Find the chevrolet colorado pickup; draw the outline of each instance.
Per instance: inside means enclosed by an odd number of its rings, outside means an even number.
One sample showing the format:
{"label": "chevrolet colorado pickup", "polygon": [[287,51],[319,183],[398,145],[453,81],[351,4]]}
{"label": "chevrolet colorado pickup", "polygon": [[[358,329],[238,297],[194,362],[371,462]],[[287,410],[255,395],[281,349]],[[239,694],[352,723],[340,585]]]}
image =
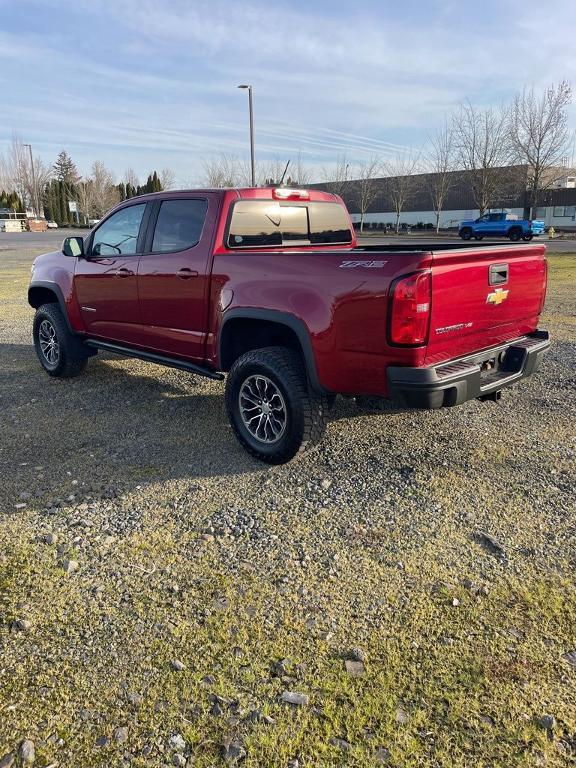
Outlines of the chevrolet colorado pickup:
{"label": "chevrolet colorado pickup", "polygon": [[72,377],[82,372],[89,357],[101,350],[139,358],[219,380],[227,373],[225,399],[230,422],[242,446],[267,463],[283,463],[321,438],[330,405],[337,394],[387,397],[407,407],[437,408],[457,405],[473,398],[496,400],[505,387],[534,372],[549,345],[548,334],[537,327],[545,296],[547,271],[544,246],[399,245],[358,247],[348,213],[340,197],[324,192],[276,187],[155,193],[130,199],[111,210],[86,238],[66,237],[61,251],[38,256],[33,265],[27,301],[36,309],[32,335],[39,361],[49,376]]}
{"label": "chevrolet colorado pickup", "polygon": [[512,241],[531,241],[534,237],[544,234],[544,222],[540,220],[521,220],[516,217],[504,212],[488,213],[481,217],[474,220],[466,220],[459,223],[459,235],[464,240],[469,240],[473,237],[477,240],[481,240],[485,237],[507,237]]}

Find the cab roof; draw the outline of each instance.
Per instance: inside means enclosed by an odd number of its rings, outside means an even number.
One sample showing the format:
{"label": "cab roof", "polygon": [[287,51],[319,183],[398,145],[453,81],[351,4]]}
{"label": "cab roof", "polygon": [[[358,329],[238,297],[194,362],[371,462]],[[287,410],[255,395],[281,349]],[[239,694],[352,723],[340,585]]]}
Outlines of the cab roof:
{"label": "cab roof", "polygon": [[[139,198],[154,199],[159,197],[174,196],[184,193],[188,194],[193,193],[216,193],[221,194],[230,193],[235,194],[240,199],[279,199],[275,190],[281,190],[289,194],[301,191],[306,193],[306,198],[302,198],[302,202],[306,200],[320,202],[341,202],[341,198],[333,193],[315,189],[311,189],[304,187],[283,187],[279,186],[273,187],[268,187],[236,187],[214,188],[198,188],[174,190],[168,190],[160,192],[146,193],[129,199],[132,200]],[[286,199],[294,199],[290,197]]]}

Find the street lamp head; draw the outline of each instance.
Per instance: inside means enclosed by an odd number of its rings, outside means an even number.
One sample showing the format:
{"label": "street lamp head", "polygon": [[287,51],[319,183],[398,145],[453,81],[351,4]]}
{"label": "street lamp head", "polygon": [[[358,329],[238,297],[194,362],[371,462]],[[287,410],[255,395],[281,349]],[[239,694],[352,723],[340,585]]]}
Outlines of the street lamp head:
{"label": "street lamp head", "polygon": [[252,86],[247,84],[243,84],[236,86],[241,89],[251,89]]}

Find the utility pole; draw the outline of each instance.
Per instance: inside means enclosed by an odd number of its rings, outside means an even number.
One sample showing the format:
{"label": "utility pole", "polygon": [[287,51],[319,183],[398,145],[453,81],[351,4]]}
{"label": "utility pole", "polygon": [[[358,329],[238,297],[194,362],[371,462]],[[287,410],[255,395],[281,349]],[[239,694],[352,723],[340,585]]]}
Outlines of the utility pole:
{"label": "utility pole", "polygon": [[237,86],[237,88],[248,90],[249,104],[250,141],[251,159],[251,179],[252,187],[256,187],[255,160],[254,128],[253,111],[253,104],[252,85],[244,84]]}
{"label": "utility pole", "polygon": [[39,206],[38,193],[35,174],[34,164],[31,144],[23,144],[24,147],[28,147],[29,151],[31,167],[32,183],[32,198],[33,212],[35,217],[40,217]]}

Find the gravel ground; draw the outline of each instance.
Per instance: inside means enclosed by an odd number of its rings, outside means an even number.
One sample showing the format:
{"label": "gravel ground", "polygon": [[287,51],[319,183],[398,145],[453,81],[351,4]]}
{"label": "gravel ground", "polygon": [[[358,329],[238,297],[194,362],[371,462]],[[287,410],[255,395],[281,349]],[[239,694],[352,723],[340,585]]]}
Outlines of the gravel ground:
{"label": "gravel ground", "polygon": [[289,466],[269,468],[254,461],[237,445],[224,413],[221,384],[146,363],[99,354],[80,378],[62,382],[43,375],[30,343],[31,310],[24,301],[32,252],[0,252],[0,765],[78,766],[375,766],[563,766],[576,759],[576,591],[574,582],[576,487],[576,257],[552,256],[548,302],[542,325],[551,329],[555,342],[541,373],[505,392],[499,404],[473,402],[444,412],[362,411],[354,401],[338,399],[324,443]]}

